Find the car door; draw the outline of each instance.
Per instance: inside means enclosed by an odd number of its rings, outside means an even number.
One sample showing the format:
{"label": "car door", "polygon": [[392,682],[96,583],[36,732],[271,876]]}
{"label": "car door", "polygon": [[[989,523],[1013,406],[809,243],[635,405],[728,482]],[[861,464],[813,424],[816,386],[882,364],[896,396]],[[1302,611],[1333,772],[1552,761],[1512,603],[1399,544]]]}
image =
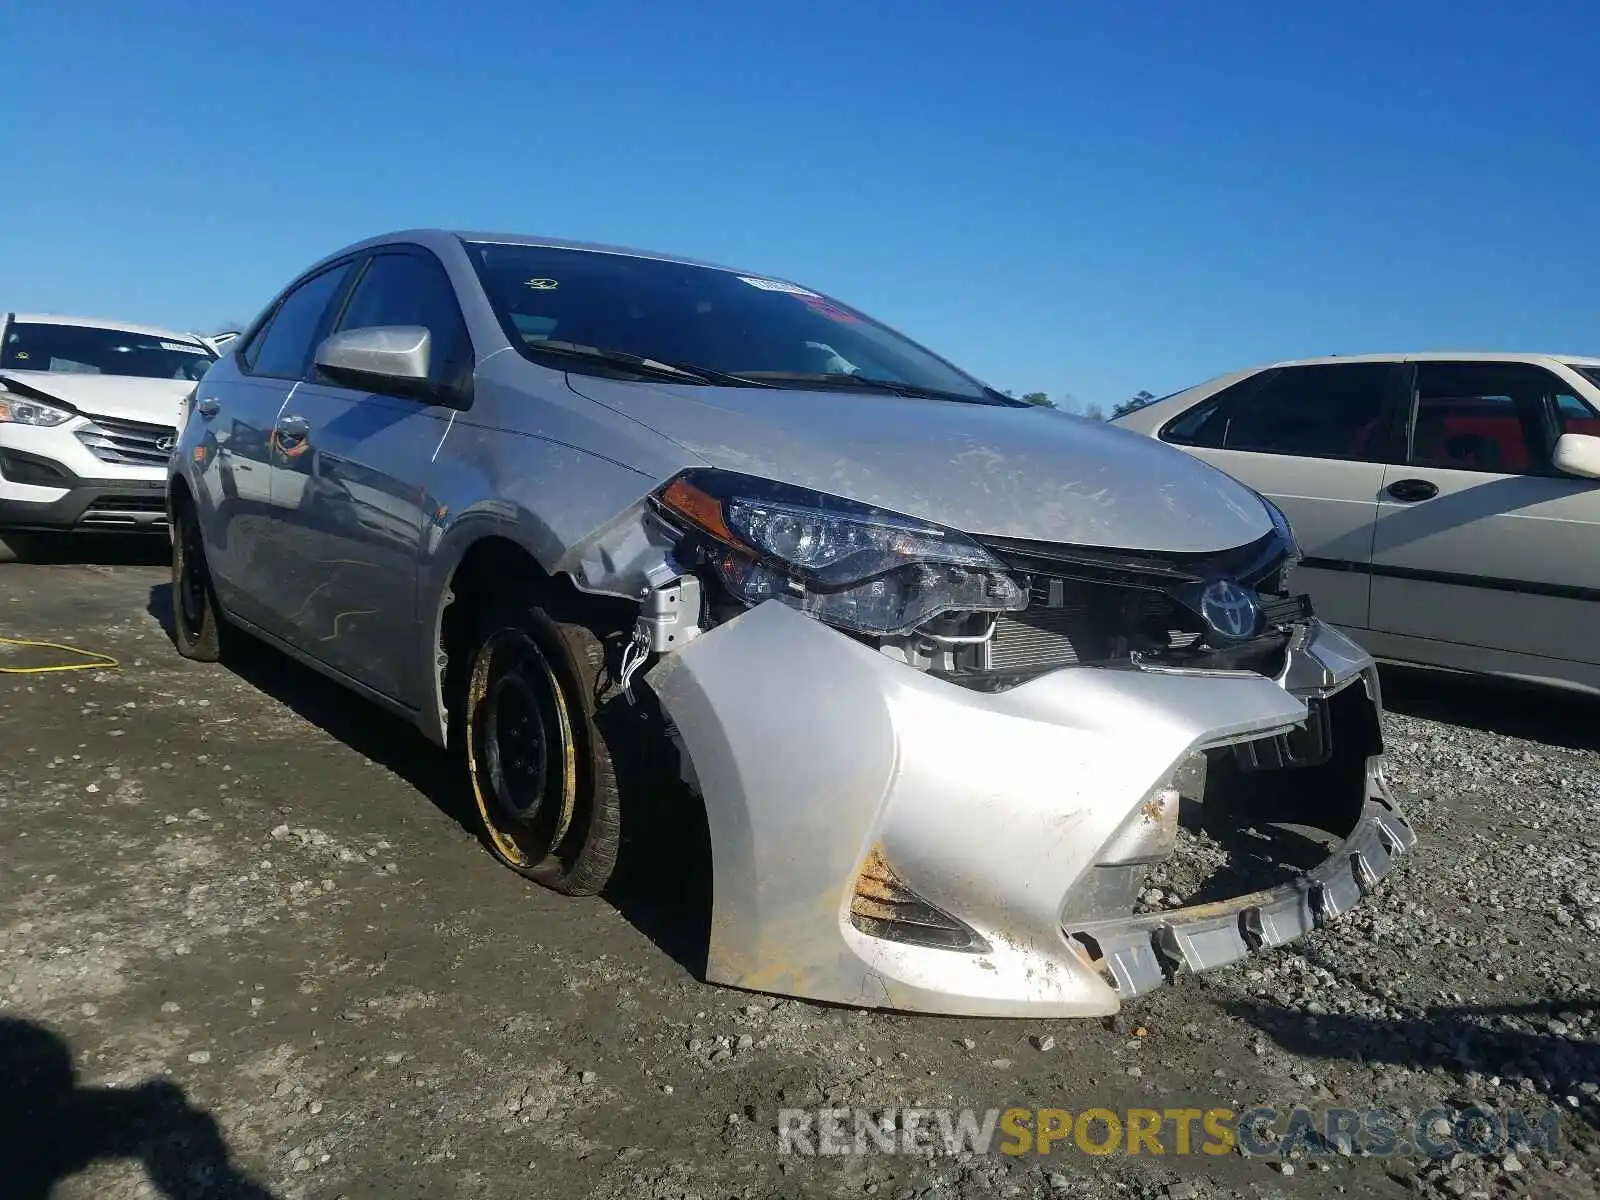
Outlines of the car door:
{"label": "car door", "polygon": [[1388,467],[1376,525],[1373,561],[1372,612],[1374,630],[1442,646],[1439,661],[1450,661],[1449,647],[1465,647],[1600,664],[1600,638],[1582,636],[1600,617],[1600,482],[1564,476],[1550,464],[1554,441],[1561,432],[1593,433],[1595,410],[1572,383],[1537,364],[1419,361],[1413,364],[1407,461]]}
{"label": "car door", "polygon": [[270,591],[280,562],[268,535],[270,522],[271,433],[291,391],[303,377],[313,344],[349,276],[352,260],[323,268],[287,288],[230,366],[211,370],[195,389],[193,419],[203,423],[204,460],[199,479],[210,511],[202,514],[210,570],[221,601],[228,610],[271,631],[280,632],[271,619]]}
{"label": "car door", "polygon": [[1179,445],[1270,498],[1287,516],[1306,557],[1292,577],[1292,586],[1311,595],[1315,612],[1330,623],[1359,631],[1368,625],[1372,535],[1386,463],[1398,454],[1398,362],[1290,365],[1261,371],[1217,393],[1163,427],[1162,439]]}
{"label": "car door", "polygon": [[[423,703],[423,682],[408,651],[416,645],[418,565],[430,513],[427,487],[431,463],[450,426],[455,410],[415,398],[349,388],[314,373],[312,379],[296,388],[276,425],[272,498],[275,540],[293,549],[301,569],[280,575],[274,591],[276,609],[298,646],[349,677],[410,707]],[[368,257],[331,332],[383,326],[423,326],[431,332],[430,378],[437,382],[471,376],[471,343],[448,276],[435,258],[422,248],[394,247]]]}

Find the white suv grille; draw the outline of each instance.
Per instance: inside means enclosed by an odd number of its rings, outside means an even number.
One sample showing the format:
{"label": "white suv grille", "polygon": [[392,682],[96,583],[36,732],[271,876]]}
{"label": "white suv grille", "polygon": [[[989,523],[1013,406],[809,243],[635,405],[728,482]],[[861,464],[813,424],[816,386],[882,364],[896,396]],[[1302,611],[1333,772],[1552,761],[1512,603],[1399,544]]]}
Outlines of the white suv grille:
{"label": "white suv grille", "polygon": [[177,435],[174,427],[97,417],[93,423],[78,430],[76,435],[95,456],[105,462],[124,465],[163,466],[167,463]]}

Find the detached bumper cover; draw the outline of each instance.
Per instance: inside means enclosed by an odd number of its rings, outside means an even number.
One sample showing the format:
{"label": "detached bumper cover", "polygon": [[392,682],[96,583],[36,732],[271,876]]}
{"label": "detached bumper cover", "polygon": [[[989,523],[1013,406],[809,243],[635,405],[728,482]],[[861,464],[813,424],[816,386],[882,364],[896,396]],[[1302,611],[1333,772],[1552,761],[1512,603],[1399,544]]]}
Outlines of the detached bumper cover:
{"label": "detached bumper cover", "polygon": [[[1199,751],[1285,736],[1308,721],[1307,701],[1362,687],[1378,705],[1377,677],[1369,655],[1332,629],[1314,623],[1295,641],[1282,677],[1080,668],[1057,671],[998,694],[976,692],[921,674],[772,601],[716,628],[658,663],[649,681],[677,728],[707,810],[715,879],[707,978],[727,985],[868,1007],[987,1016],[1092,1016],[1116,1012],[1124,999],[1160,984],[1176,967],[1204,970],[1291,940],[1356,903],[1416,841],[1385,787],[1377,755],[1356,764],[1346,840],[1317,868],[1280,887],[1208,905],[1134,917],[1131,907],[1063,920],[1064,909],[1098,867],[1148,850],[1148,829],[1176,773]],[[873,936],[851,921],[862,866],[973,932],[975,949],[950,949]]]}
{"label": "detached bumper cover", "polygon": [[1070,933],[1091,937],[1102,953],[1103,969],[1111,973],[1119,997],[1126,998],[1146,992],[1165,982],[1176,964],[1195,974],[1229,964],[1255,951],[1278,948],[1337,918],[1360,902],[1416,843],[1415,835],[1381,786],[1381,779],[1372,780],[1379,790],[1366,802],[1358,829],[1320,866],[1292,883],[1223,901],[1137,917],[1073,924]]}

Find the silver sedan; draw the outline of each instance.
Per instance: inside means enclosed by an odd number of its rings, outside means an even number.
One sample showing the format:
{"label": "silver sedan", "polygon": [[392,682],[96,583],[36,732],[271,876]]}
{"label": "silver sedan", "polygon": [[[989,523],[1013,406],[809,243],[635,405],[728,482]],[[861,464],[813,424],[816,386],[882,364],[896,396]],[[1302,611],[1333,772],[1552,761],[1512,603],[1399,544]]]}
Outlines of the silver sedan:
{"label": "silver sedan", "polygon": [[[1144,437],[1013,400],[852,307],[795,282],[655,254],[523,237],[415,231],[348,246],[298,275],[223,355],[195,390],[169,477],[177,647],[190,658],[217,659],[240,631],[269,642],[395,713],[464,757],[487,847],[512,871],[566,894],[596,893],[611,878],[635,812],[672,794],[633,768],[665,757],[704,813],[714,871],[707,978],[720,983],[858,1005],[999,1016],[1105,1014],[1183,969],[1203,970],[1294,938],[1356,905],[1415,842],[1383,779],[1377,679],[1371,657],[1320,621],[1290,582],[1299,551],[1280,511],[1219,471]],[[1276,829],[1280,854],[1255,875],[1191,878],[1179,904],[1148,886],[1200,832],[1257,846]]]}

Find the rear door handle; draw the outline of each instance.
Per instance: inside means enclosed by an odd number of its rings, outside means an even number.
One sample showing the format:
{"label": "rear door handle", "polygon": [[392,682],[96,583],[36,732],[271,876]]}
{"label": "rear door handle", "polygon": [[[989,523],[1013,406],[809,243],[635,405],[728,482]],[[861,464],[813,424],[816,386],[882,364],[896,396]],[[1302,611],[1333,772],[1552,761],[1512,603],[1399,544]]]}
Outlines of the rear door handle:
{"label": "rear door handle", "polygon": [[1398,480],[1390,484],[1386,490],[1391,497],[1406,502],[1417,502],[1427,500],[1437,496],[1439,489],[1434,483],[1421,479],[1411,478]]}
{"label": "rear door handle", "polygon": [[220,411],[221,403],[217,397],[213,396],[199,400],[195,410],[201,417],[208,418],[214,416]]}
{"label": "rear door handle", "polygon": [[302,416],[284,416],[278,421],[277,428],[280,434],[293,437],[305,437],[309,432],[309,422]]}

